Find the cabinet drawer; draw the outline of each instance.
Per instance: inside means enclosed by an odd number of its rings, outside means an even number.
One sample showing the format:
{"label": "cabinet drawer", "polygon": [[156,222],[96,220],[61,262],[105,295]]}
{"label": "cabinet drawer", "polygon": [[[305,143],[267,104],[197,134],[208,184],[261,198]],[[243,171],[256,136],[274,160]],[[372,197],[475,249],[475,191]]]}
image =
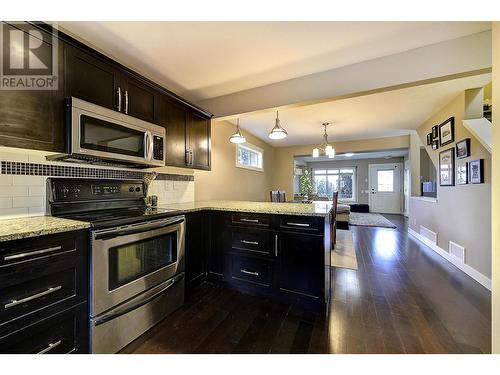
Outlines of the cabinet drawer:
{"label": "cabinet drawer", "polygon": [[272,240],[272,233],[268,231],[262,231],[255,229],[233,228],[231,232],[231,249],[240,251],[263,255],[274,255],[274,244]]}
{"label": "cabinet drawer", "polygon": [[322,234],[324,231],[324,218],[319,217],[297,216],[279,216],[279,225],[280,229],[284,229],[292,231],[308,232],[309,233]]}
{"label": "cabinet drawer", "polygon": [[76,232],[69,232],[63,234],[43,236],[26,239],[5,242],[0,244],[0,268],[11,265],[28,262],[35,262],[48,257],[70,252],[76,253]]}
{"label": "cabinet drawer", "polygon": [[231,223],[234,225],[244,226],[259,227],[265,228],[270,226],[270,217],[265,215],[260,215],[241,213],[236,214],[232,214],[231,219]]}
{"label": "cabinet drawer", "polygon": [[87,331],[86,304],[82,304],[75,307],[37,322],[3,337],[0,337],[0,353],[13,354],[63,354],[81,352],[87,352],[88,338]]}
{"label": "cabinet drawer", "polygon": [[268,287],[272,284],[273,266],[273,262],[268,260],[258,258],[243,256],[231,255],[231,277],[235,280],[257,284]]}
{"label": "cabinet drawer", "polygon": [[7,321],[31,313],[75,296],[76,294],[76,270],[73,266],[65,270],[44,276],[31,279],[27,281],[4,288],[0,287],[0,321]]}

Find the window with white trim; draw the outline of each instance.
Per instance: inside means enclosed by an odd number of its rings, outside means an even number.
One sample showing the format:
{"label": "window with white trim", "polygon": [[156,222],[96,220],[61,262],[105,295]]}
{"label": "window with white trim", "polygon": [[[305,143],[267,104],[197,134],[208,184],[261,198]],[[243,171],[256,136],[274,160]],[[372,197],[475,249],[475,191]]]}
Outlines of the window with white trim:
{"label": "window with white trim", "polygon": [[313,180],[316,190],[318,196],[332,198],[334,192],[339,191],[339,200],[346,201],[356,201],[356,167],[344,167],[346,168],[326,169],[313,169]]}
{"label": "window with white trim", "polygon": [[248,143],[242,144],[237,144],[236,151],[236,166],[242,168],[250,169],[252,170],[263,171],[263,149]]}

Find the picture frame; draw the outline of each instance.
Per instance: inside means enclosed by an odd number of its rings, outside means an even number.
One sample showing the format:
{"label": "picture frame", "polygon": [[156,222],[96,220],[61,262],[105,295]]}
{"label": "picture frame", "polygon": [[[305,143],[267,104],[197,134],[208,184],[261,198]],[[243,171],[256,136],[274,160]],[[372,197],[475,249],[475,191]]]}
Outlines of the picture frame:
{"label": "picture frame", "polygon": [[433,141],[434,140],[438,138],[438,125],[436,125],[432,127],[432,133],[431,131],[432,137]]}
{"label": "picture frame", "polygon": [[455,148],[453,147],[439,153],[439,174],[440,186],[454,186],[455,184],[454,174],[455,170],[454,161],[454,156]]}
{"label": "picture frame", "polygon": [[469,166],[468,171],[468,180],[470,184],[479,184],[484,183],[484,159],[478,159],[468,163]]}
{"label": "picture frame", "polygon": [[454,142],[454,117],[451,117],[439,125],[439,139],[440,147],[442,147],[449,144]]}
{"label": "picture frame", "polygon": [[467,138],[457,142],[455,148],[456,146],[456,158],[459,159],[470,157],[471,153],[470,146],[470,138]]}
{"label": "picture frame", "polygon": [[431,145],[432,143],[432,133],[428,133],[430,134],[427,134],[426,138],[427,142],[427,145]]}
{"label": "picture frame", "polygon": [[467,162],[460,162],[462,163],[457,163],[456,172],[456,181],[457,185],[463,185],[468,184],[468,171],[469,167]]}
{"label": "picture frame", "polygon": [[432,150],[437,150],[439,147],[439,142],[438,140],[434,140],[433,142],[432,140]]}

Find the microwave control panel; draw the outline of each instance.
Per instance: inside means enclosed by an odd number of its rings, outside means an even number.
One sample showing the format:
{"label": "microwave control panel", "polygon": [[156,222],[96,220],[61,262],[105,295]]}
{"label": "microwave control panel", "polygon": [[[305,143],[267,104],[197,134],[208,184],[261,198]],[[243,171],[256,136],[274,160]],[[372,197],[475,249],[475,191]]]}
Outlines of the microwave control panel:
{"label": "microwave control panel", "polygon": [[163,137],[157,136],[153,136],[153,159],[156,160],[163,160],[164,158],[164,141]]}

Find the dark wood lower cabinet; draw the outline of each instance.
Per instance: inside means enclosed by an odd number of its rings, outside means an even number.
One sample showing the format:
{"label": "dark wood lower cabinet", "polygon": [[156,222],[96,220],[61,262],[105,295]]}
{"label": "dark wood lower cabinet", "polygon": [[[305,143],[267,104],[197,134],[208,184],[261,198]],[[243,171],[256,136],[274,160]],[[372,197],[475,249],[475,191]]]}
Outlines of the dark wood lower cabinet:
{"label": "dark wood lower cabinet", "polygon": [[[261,295],[290,303],[297,303],[316,310],[325,311],[329,290],[325,290],[325,285],[329,285],[328,280],[329,264],[325,264],[325,252],[324,229],[325,219],[321,217],[314,217],[252,214],[248,213],[208,212],[210,225],[202,227],[199,219],[187,219],[189,236],[193,237],[196,231],[198,240],[186,239],[186,243],[197,244],[195,249],[191,250],[192,254],[187,256],[186,275],[201,275],[199,259],[202,253],[196,250],[202,247],[197,242],[201,239],[206,243],[206,276],[213,280],[218,280],[232,288],[249,293]],[[203,236],[202,232],[204,227],[209,229]]]}
{"label": "dark wood lower cabinet", "polygon": [[88,230],[81,230],[57,234],[4,242],[0,242],[0,353],[88,353],[88,269],[89,265],[88,248]]}
{"label": "dark wood lower cabinet", "polygon": [[200,213],[192,213],[186,215],[185,255],[186,263],[186,288],[190,288],[200,283],[206,276],[206,269],[207,233],[206,228],[208,224],[208,217],[202,212]]}

